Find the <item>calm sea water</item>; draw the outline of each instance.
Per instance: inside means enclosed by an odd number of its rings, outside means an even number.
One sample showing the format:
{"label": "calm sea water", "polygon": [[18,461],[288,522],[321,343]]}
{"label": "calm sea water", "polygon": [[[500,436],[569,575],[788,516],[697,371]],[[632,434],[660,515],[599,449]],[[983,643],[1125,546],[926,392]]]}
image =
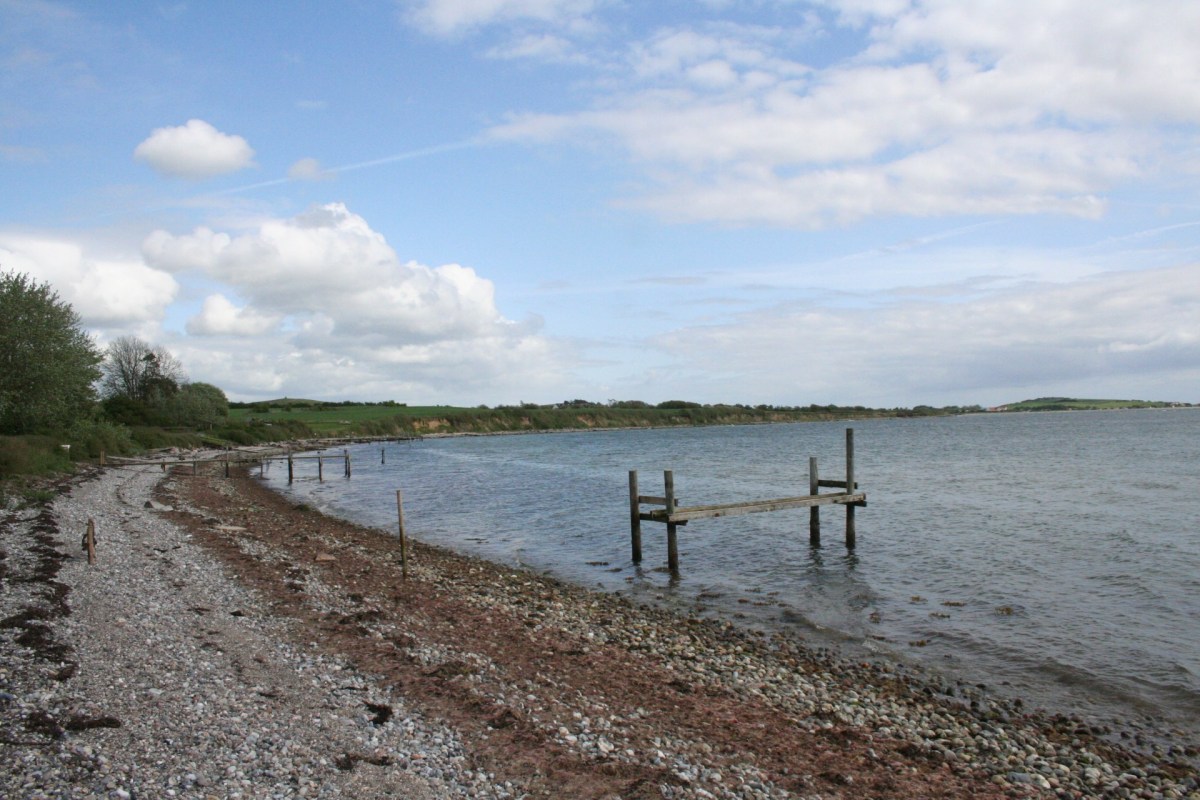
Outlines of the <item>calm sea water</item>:
{"label": "calm sea water", "polygon": [[574,582],[773,630],[779,629],[927,666],[1048,708],[1101,719],[1154,717],[1196,735],[1200,710],[1200,409],[991,415],[855,422],[856,476],[870,503],[857,513],[858,547],[850,552],[843,545],[844,511],[823,509],[823,546],[809,546],[807,509],[701,521],[680,528],[681,576],[666,574],[665,525],[643,523],[643,564],[632,565],[629,546],[628,469],[639,469],[642,494],[662,494],[662,469],[674,469],[676,492],[685,505],[807,494],[808,456],[817,456],[824,477],[843,477],[846,422],[437,439],[386,445],[387,464],[380,465],[380,445],[352,447],[353,479],[342,479],[340,464],[327,466],[325,483],[317,483],[315,463],[305,462],[291,488],[281,465],[268,472],[268,482],[336,515],[395,531],[395,489],[402,489],[409,535],[497,561],[527,566]]}

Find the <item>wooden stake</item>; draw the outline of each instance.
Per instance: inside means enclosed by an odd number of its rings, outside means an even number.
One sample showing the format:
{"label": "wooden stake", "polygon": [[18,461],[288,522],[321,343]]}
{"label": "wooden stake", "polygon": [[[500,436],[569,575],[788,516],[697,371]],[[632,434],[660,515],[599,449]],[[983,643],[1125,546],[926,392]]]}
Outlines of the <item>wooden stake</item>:
{"label": "wooden stake", "polygon": [[88,555],[88,564],[94,564],[96,556],[95,551],[95,524],[93,519],[89,517],[85,537],[85,544]]}
{"label": "wooden stake", "polygon": [[[668,567],[671,573],[677,573],[679,569],[679,564],[677,542],[677,523],[667,521],[667,528]],[[666,512],[668,521],[676,509],[674,492],[673,471],[667,469],[664,473]]]}
{"label": "wooden stake", "polygon": [[351,462],[349,454],[348,449],[344,449],[344,457],[345,461],[344,470],[345,477],[350,478],[351,476]]}
{"label": "wooden stake", "polygon": [[408,566],[406,536],[402,503],[402,494],[401,490],[396,490],[396,497],[401,558],[402,572],[403,579],[407,581],[408,575]]}
{"label": "wooden stake", "polygon": [[[846,428],[846,492],[855,492],[854,449],[854,428]],[[845,542],[848,549],[856,547],[855,505],[846,504],[846,521]]]}
{"label": "wooden stake", "polygon": [[[820,545],[820,509],[816,506],[810,507],[810,545],[815,546]],[[819,492],[819,483],[817,457],[810,457],[809,462],[810,479],[809,484],[809,494],[816,496]]]}
{"label": "wooden stake", "polygon": [[323,454],[318,453],[318,458],[319,482],[323,482]]}
{"label": "wooden stake", "polygon": [[638,475],[637,470],[629,470],[630,517],[632,560],[635,565],[642,561],[642,554],[640,508],[638,497]]}
{"label": "wooden stake", "polygon": [[386,448],[381,448],[381,465],[386,464]]}
{"label": "wooden stake", "polygon": [[293,481],[294,475],[294,469],[292,453],[289,451],[287,455],[288,473],[288,482],[290,485]]}

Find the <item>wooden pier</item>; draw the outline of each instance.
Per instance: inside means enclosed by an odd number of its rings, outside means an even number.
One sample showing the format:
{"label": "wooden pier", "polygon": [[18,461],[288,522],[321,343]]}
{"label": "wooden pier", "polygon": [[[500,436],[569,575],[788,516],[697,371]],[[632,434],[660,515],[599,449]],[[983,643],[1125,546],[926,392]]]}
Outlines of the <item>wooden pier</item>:
{"label": "wooden pier", "polygon": [[[856,546],[855,513],[857,506],[866,506],[866,494],[859,491],[854,474],[853,429],[846,429],[846,480],[821,479],[818,474],[816,457],[809,457],[809,495],[713,505],[680,506],[674,490],[673,470],[664,470],[664,496],[639,494],[637,470],[629,471],[630,514],[632,561],[639,564],[642,558],[641,521],[665,523],[667,527],[668,568],[673,574],[679,571],[677,527],[696,520],[800,508],[810,508],[810,544],[820,544],[820,506],[840,505],[846,508],[845,542],[848,549]],[[642,505],[660,506],[664,508],[642,511]],[[842,491],[821,493],[820,488],[834,488]]]}

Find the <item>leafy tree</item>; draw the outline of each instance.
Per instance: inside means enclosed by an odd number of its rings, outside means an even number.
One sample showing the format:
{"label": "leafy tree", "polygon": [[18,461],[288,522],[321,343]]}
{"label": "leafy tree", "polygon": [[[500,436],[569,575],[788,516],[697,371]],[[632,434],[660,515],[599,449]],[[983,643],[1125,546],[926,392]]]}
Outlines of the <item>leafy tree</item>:
{"label": "leafy tree", "polygon": [[159,406],[178,392],[180,384],[185,378],[181,362],[162,346],[153,346],[135,336],[123,336],[113,341],[109,346],[103,369],[102,393],[106,399],[120,398],[149,407]]}
{"label": "leafy tree", "polygon": [[220,388],[208,383],[196,382],[183,384],[177,393],[166,401],[164,411],[171,424],[198,428],[205,427],[210,428],[228,417],[229,403],[225,394]]}
{"label": "leafy tree", "polygon": [[92,340],[81,328],[78,314],[46,283],[38,284],[24,274],[0,272],[0,433],[16,434],[63,429],[82,416],[89,414],[95,399],[93,385],[100,374],[97,365],[103,358]]}

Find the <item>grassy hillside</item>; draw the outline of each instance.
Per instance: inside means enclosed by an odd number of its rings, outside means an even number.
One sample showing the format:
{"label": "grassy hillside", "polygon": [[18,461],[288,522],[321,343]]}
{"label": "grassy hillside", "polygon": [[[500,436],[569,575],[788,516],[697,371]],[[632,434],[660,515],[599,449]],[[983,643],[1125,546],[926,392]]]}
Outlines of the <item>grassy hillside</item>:
{"label": "grassy hillside", "polygon": [[1100,399],[1082,399],[1059,397],[1046,397],[1011,403],[1003,406],[998,410],[1011,411],[1049,411],[1072,410],[1103,410],[1145,408],[1158,408],[1188,406],[1191,404],[1159,401]]}

